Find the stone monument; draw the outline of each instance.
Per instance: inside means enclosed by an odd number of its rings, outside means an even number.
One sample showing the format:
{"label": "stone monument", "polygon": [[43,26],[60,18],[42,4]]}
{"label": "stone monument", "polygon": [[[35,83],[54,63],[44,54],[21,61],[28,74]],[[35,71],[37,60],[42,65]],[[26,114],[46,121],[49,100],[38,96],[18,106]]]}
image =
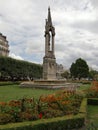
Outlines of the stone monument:
{"label": "stone monument", "polygon": [[56,79],[56,60],[54,52],[54,44],[55,40],[54,42],[55,32],[55,28],[53,26],[51,17],[50,6],[48,9],[48,19],[46,19],[45,32],[45,55],[43,59],[43,79],[48,80],[52,80]]}
{"label": "stone monument", "polygon": [[67,84],[65,80],[58,80],[57,75],[57,65],[55,55],[54,46],[55,38],[54,40],[55,36],[55,29],[52,23],[50,8],[49,6],[48,11],[48,19],[46,19],[45,32],[45,56],[43,58],[43,79],[36,80],[32,81],[26,82],[21,83],[21,87],[29,87],[33,88],[31,87],[38,88],[53,89],[61,88],[65,88],[66,84],[68,87],[68,82]]}

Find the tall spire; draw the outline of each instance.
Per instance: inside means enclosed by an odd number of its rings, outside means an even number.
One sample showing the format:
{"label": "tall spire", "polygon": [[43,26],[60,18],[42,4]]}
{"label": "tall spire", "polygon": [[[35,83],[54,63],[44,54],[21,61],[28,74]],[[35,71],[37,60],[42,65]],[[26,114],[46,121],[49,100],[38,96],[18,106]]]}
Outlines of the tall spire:
{"label": "tall spire", "polygon": [[53,26],[52,25],[52,21],[51,16],[50,7],[48,7],[48,21],[49,25]]}

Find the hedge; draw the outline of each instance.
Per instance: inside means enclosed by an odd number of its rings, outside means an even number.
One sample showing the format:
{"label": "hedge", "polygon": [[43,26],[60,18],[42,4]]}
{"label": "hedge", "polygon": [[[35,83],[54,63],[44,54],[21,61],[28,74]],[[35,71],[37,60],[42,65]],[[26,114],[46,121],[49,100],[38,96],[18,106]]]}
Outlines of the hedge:
{"label": "hedge", "polygon": [[98,105],[98,98],[88,98],[87,103],[89,105]]}
{"label": "hedge", "polygon": [[[80,128],[80,127],[84,126],[85,122],[86,112],[86,107],[85,109],[87,101],[88,100],[84,99],[83,100],[81,104],[80,111],[79,109],[79,114],[75,115],[69,115],[61,117],[47,119],[43,119],[35,121],[24,122],[18,123],[12,123],[4,125],[0,125],[0,130],[56,130],[54,129],[59,130],[67,130],[76,128]],[[82,110],[83,108],[83,112]]]}
{"label": "hedge", "polygon": [[32,62],[28,62],[23,60],[18,60],[8,57],[0,56],[0,81],[22,81],[20,80],[24,81],[29,79],[34,80],[32,79],[37,79],[42,78],[42,65],[33,63]]}
{"label": "hedge", "polygon": [[53,129],[60,130],[66,130],[64,129],[68,130],[66,129],[70,130],[68,129],[78,128],[82,127],[84,124],[84,116],[83,114],[79,114],[75,116],[63,117],[61,117],[49,119],[45,120],[47,119],[43,119],[36,121],[31,122],[15,123],[11,124],[3,125],[0,126],[0,130],[55,130]]}
{"label": "hedge", "polygon": [[0,86],[12,85],[19,84],[22,82],[16,81],[14,82],[8,81],[4,82],[0,82]]}
{"label": "hedge", "polygon": [[85,113],[86,115],[87,111],[87,98],[84,98],[81,104],[79,111],[79,113]]}

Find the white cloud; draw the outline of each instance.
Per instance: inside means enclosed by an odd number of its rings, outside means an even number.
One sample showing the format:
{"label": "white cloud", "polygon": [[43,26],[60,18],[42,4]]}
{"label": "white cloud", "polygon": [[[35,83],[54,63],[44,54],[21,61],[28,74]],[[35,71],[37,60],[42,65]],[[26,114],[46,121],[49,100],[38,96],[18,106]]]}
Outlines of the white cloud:
{"label": "white cloud", "polygon": [[10,53],[9,57],[20,60],[25,60],[23,58],[19,56],[14,54],[15,53]]}
{"label": "white cloud", "polygon": [[9,41],[10,49],[10,56],[15,57],[22,58],[26,60],[38,63],[42,63],[43,58],[44,54],[44,45],[45,47],[44,38],[44,34],[45,20],[47,17],[47,9],[50,4],[53,24],[55,25],[56,34],[55,39],[55,51],[57,62],[61,63],[68,68],[69,68],[72,62],[78,58],[82,57],[82,58],[86,60],[89,65],[90,66],[98,70],[98,65],[97,60],[98,54],[97,50],[98,50],[98,14],[97,15],[98,9],[98,0],[73,0],[75,1],[69,0],[48,0],[50,1],[42,0],[43,1],[37,0],[0,0],[0,29],[3,34],[7,36],[7,40]]}

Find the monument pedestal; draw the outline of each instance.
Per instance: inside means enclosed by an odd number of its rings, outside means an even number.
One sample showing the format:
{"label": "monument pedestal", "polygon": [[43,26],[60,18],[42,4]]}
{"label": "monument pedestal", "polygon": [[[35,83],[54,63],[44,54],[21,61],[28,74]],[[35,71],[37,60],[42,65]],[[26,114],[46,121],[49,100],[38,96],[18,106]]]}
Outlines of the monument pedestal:
{"label": "monument pedestal", "polygon": [[33,80],[35,81],[23,82],[21,83],[21,87],[26,88],[34,88],[47,89],[56,89],[65,88],[73,85],[71,83],[67,83],[66,80]]}
{"label": "monument pedestal", "polygon": [[48,57],[44,57],[43,60],[43,77],[44,81],[47,80],[56,80],[57,79],[56,74],[56,59],[51,57],[52,58]]}

